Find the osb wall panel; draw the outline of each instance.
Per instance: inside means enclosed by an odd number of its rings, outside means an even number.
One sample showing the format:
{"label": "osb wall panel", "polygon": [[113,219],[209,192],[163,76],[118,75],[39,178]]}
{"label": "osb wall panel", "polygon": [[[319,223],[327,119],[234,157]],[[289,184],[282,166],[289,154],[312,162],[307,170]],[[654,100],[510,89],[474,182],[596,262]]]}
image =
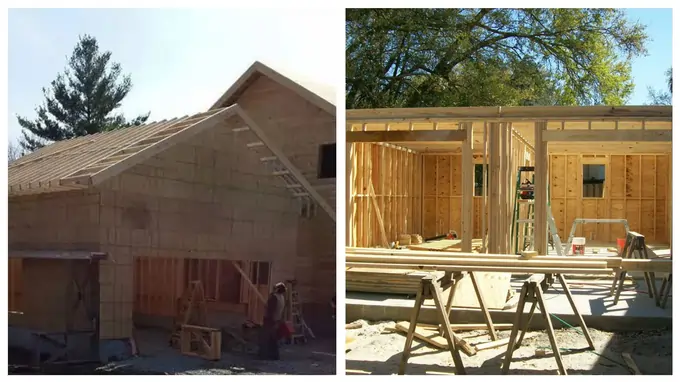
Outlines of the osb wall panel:
{"label": "osb wall panel", "polygon": [[99,211],[99,194],[95,191],[73,191],[21,196],[9,198],[8,203],[8,244],[10,249],[19,250],[99,250],[98,235]]}
{"label": "osb wall panel", "polygon": [[[102,289],[102,302],[112,302],[126,313],[125,321],[131,320],[133,297],[132,260],[140,256],[178,259],[193,258],[272,261],[272,274],[281,279],[293,278],[295,269],[298,210],[297,204],[276,178],[269,175],[261,165],[258,155],[248,150],[242,142],[235,141],[231,130],[234,126],[225,125],[202,133],[188,141],[177,145],[108,181],[102,187],[100,236],[105,248],[112,254],[112,260],[102,265],[110,286]],[[117,323],[117,328],[112,329],[117,335],[128,330]],[[314,296],[300,296],[307,299]]]}
{"label": "osb wall panel", "polygon": [[[367,143],[354,143],[350,152],[352,169],[351,194],[350,208],[351,212],[351,246],[369,247],[382,246],[381,232],[379,223],[378,212],[382,219],[386,236],[388,242],[397,240],[400,234],[419,233],[421,201],[419,196],[421,166],[420,157],[414,152],[392,146]],[[371,198],[371,186],[374,190],[375,202]]]}
{"label": "osb wall panel", "polygon": [[[236,101],[262,129],[267,136],[276,144],[289,159],[313,185],[335,185],[335,179],[318,179],[319,148],[321,144],[336,143],[336,124],[335,117],[320,109],[302,98],[297,94],[265,76],[261,76],[251,84],[245,92]],[[334,199],[326,198],[331,205],[335,205]],[[325,191],[323,195],[328,196]]]}
{"label": "osb wall panel", "polygon": [[[550,183],[552,209],[561,238],[567,239],[575,218],[627,219],[630,229],[645,235],[647,242],[654,243],[668,243],[670,212],[668,208],[670,163],[670,156],[665,154],[635,155],[574,155],[550,155]],[[600,198],[583,197],[583,163],[597,163],[605,165],[605,174],[604,197]],[[611,242],[626,235],[622,224],[586,224],[577,226],[576,236],[580,236],[592,241]]]}
{"label": "osb wall panel", "polygon": [[[423,217],[422,236],[429,237],[445,234],[453,230],[462,235],[461,217],[462,207],[462,154],[423,154]],[[511,193],[508,197],[508,208],[507,213],[512,216],[514,205],[514,196],[517,168],[521,166],[533,165],[534,157],[533,149],[526,145],[519,139],[513,136],[510,164],[512,184],[510,186]],[[484,196],[473,196],[473,221],[472,230],[473,238],[483,238]],[[473,154],[473,164],[484,164],[484,154]],[[489,226],[488,215],[486,221],[487,231]],[[474,151],[482,151],[481,147],[476,147]],[[523,206],[519,213],[525,213]],[[489,191],[487,183],[487,195]]]}

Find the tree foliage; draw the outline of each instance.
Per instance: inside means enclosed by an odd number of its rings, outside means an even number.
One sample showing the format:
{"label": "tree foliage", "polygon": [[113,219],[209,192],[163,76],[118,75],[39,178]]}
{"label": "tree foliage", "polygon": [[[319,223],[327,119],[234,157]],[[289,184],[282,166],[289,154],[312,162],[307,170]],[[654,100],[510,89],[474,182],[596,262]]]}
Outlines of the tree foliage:
{"label": "tree foliage", "polygon": [[18,122],[23,129],[20,145],[26,150],[32,151],[48,143],[144,123],[149,118],[149,113],[137,117],[129,121],[121,114],[114,112],[132,88],[130,75],[121,75],[122,69],[119,63],[110,62],[111,51],[100,52],[97,40],[92,36],[81,36],[69,59],[67,68],[52,81],[50,89],[42,88],[45,99],[44,103],[36,108],[37,117],[33,120],[17,115]]}
{"label": "tree foliage", "polygon": [[655,88],[649,87],[647,88],[648,92],[649,104],[652,105],[672,105],[672,68],[670,68],[665,72],[666,78],[666,84],[668,88],[668,91],[658,90],[653,89]]}
{"label": "tree foliage", "polygon": [[623,10],[617,9],[348,9],[346,17],[346,108],[513,105],[623,105],[632,92],[631,58],[646,54],[645,45],[647,38],[642,25],[628,21]]}
{"label": "tree foliage", "polygon": [[8,145],[8,164],[13,162],[18,159],[25,154],[24,153],[24,152],[20,146],[14,143],[10,142]]}

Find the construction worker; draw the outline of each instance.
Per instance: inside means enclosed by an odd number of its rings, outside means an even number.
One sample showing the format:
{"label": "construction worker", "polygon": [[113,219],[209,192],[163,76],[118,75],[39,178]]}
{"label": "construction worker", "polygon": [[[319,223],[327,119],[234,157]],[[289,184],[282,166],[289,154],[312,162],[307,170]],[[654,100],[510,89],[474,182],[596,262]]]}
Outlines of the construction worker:
{"label": "construction worker", "polygon": [[274,288],[268,299],[265,310],[265,315],[263,321],[263,326],[260,335],[259,355],[261,359],[270,360],[279,360],[279,338],[281,327],[284,323],[284,314],[286,287],[284,283],[277,283]]}

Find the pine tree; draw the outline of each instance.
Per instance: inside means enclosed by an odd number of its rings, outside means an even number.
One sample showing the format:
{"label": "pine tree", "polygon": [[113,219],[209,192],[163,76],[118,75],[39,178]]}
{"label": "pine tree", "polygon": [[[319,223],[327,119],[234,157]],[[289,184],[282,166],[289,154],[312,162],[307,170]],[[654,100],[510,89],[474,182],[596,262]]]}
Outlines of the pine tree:
{"label": "pine tree", "polygon": [[17,115],[18,122],[23,129],[20,144],[26,151],[32,151],[52,142],[59,141],[119,128],[142,124],[149,118],[149,113],[128,121],[122,114],[114,113],[131,89],[132,83],[129,75],[121,75],[122,70],[119,63],[110,63],[111,51],[100,52],[96,38],[88,35],[79,36],[79,41],[69,59],[67,68],[52,81],[50,89],[42,89],[45,99],[44,104],[36,108],[37,119],[31,120]]}

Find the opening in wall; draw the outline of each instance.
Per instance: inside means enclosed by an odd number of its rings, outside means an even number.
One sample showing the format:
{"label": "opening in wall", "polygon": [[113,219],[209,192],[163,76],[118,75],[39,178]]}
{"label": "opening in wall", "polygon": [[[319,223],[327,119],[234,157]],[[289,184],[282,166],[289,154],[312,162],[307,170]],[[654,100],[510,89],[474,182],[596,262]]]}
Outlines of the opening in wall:
{"label": "opening in wall", "polygon": [[319,157],[318,178],[321,179],[332,178],[336,178],[336,143],[330,144],[324,144],[320,146],[319,151]]}
{"label": "opening in wall", "polygon": [[583,198],[604,198],[605,169],[605,164],[583,164]]}
{"label": "opening in wall", "polygon": [[[483,184],[482,182],[484,169],[485,165],[483,164],[475,164],[474,171],[474,196],[483,196]],[[486,175],[486,183],[488,187],[489,176],[488,165],[487,163],[486,168],[487,168]],[[487,189],[488,194],[488,188]]]}

